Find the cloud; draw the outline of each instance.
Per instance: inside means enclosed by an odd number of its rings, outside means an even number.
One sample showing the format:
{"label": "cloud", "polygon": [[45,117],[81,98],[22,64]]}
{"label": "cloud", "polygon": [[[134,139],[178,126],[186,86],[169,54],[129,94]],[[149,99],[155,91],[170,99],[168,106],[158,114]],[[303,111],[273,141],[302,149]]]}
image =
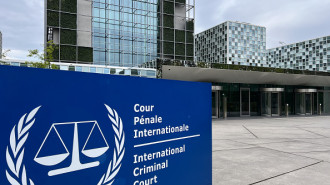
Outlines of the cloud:
{"label": "cloud", "polygon": [[32,61],[39,61],[39,60],[35,58],[28,57],[26,56],[30,53],[26,50],[10,50],[7,54],[6,60],[7,59],[19,60]]}
{"label": "cloud", "polygon": [[0,15],[1,19],[0,24],[0,30],[3,36],[3,49],[10,49],[13,51],[8,55],[14,58],[18,58],[25,59],[27,54],[27,50],[32,49],[37,49],[42,50],[43,46],[44,30],[44,0],[11,0],[9,1],[2,1],[0,8]]}
{"label": "cloud", "polygon": [[205,30],[228,20],[235,21],[246,22],[258,25],[265,26],[267,29],[267,47],[270,48],[280,46],[279,41],[284,42],[288,44],[325,36],[330,35],[330,21],[328,20],[330,16],[330,11],[328,10],[330,6],[330,0],[266,0],[262,1],[258,0],[221,0],[219,1],[205,0],[196,1],[196,33]]}
{"label": "cloud", "polygon": [[[330,11],[328,10],[330,6],[330,0],[262,0],[196,0],[196,33],[200,32],[224,22],[228,20],[246,22],[267,27],[267,48],[279,46],[279,42],[292,43],[319,37],[330,35]],[[43,49],[44,31],[44,0],[2,0],[0,8],[0,30],[3,34],[3,49],[12,49],[11,57],[25,59],[29,49]]]}

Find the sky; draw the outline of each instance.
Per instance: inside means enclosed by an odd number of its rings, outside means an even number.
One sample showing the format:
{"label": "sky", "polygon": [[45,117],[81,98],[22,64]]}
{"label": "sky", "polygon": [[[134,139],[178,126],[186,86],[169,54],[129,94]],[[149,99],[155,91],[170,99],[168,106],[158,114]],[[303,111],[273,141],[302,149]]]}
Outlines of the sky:
{"label": "sky", "polygon": [[[246,22],[251,24],[265,26],[267,29],[267,48],[271,48],[281,46],[280,42],[288,44],[330,35],[330,0],[196,0],[196,27],[195,34],[229,20],[234,21]],[[43,50],[44,28],[44,0],[1,0],[0,5],[0,30],[3,35],[3,49],[11,49],[8,58],[27,60],[28,50],[33,49]]]}

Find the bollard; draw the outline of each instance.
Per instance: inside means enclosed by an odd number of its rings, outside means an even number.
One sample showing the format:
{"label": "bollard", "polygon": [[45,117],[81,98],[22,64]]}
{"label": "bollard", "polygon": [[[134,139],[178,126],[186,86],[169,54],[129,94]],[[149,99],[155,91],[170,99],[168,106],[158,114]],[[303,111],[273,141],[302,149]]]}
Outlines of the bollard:
{"label": "bollard", "polygon": [[289,114],[289,104],[286,104],[285,114],[288,118]]}
{"label": "bollard", "polygon": [[320,104],[319,107],[319,115],[323,114],[322,113],[322,104]]}
{"label": "bollard", "polygon": [[227,117],[227,98],[225,97],[223,97],[223,116],[225,120]]}

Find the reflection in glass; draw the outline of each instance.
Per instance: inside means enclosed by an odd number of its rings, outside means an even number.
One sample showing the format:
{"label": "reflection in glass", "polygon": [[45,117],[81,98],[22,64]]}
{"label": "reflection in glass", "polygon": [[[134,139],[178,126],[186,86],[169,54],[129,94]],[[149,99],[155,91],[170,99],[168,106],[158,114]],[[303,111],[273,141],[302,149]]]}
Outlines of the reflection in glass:
{"label": "reflection in glass", "polygon": [[278,116],[279,114],[279,93],[271,93],[271,114],[274,115]]}
{"label": "reflection in glass", "polygon": [[250,90],[248,89],[241,89],[241,115],[245,116],[249,116],[250,114]]}

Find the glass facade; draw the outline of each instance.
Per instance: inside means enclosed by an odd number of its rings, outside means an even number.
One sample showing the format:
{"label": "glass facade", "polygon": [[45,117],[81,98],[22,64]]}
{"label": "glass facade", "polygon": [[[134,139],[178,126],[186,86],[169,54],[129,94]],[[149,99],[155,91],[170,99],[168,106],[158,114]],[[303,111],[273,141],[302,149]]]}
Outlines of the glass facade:
{"label": "glass facade", "polygon": [[92,22],[93,26],[93,48],[94,64],[124,66],[137,66],[142,63],[156,59],[158,56],[157,52],[158,16],[157,12],[158,8],[158,0],[139,1],[133,0],[97,0],[93,2],[93,17]]}
{"label": "glass facade", "polygon": [[246,23],[234,22],[229,21],[196,35],[195,40],[195,52],[197,61],[214,63],[229,64],[243,65],[256,66],[264,66],[266,63],[266,27],[257,26]]}
{"label": "glass facade", "polygon": [[[116,75],[133,76],[149,78],[156,78],[157,76],[157,69],[143,68],[121,67],[114,66],[98,65],[79,64],[65,63],[61,63],[55,62],[51,64],[55,64],[57,67],[57,69],[67,71],[87,72],[91,73],[108,74]],[[22,67],[33,67],[24,61],[3,60],[1,64],[4,65],[8,65]]]}
{"label": "glass facade", "polygon": [[[212,104],[213,112],[218,113],[219,117],[224,115],[223,110],[226,110],[226,115],[229,117],[252,116],[275,116],[296,115],[313,115],[324,114],[329,115],[330,113],[329,102],[330,92],[329,88],[323,87],[288,86],[274,85],[237,84],[223,83],[213,83],[214,86],[223,88],[217,92],[215,90],[213,94],[219,93],[219,97],[216,98],[212,96],[213,100]],[[223,103],[225,99],[227,103]]]}
{"label": "glass facade", "polygon": [[244,65],[257,66],[263,66],[266,61],[266,28],[264,27],[257,26],[246,24],[231,22],[229,22],[228,33],[228,64]]}
{"label": "glass facade", "polygon": [[267,50],[267,66],[271,67],[292,69],[317,71],[330,72],[330,36],[328,36],[297,43],[284,46]]}
{"label": "glass facade", "polygon": [[193,61],[194,53],[194,0],[95,0],[91,1],[85,0],[47,0],[46,13],[46,29],[45,42],[52,40],[56,44],[59,46],[54,55],[55,62],[78,63],[131,67],[136,67],[146,62],[152,61],[157,58]]}

